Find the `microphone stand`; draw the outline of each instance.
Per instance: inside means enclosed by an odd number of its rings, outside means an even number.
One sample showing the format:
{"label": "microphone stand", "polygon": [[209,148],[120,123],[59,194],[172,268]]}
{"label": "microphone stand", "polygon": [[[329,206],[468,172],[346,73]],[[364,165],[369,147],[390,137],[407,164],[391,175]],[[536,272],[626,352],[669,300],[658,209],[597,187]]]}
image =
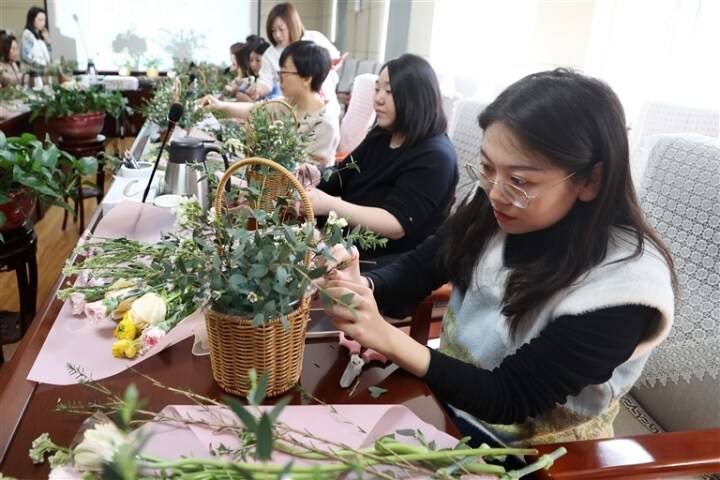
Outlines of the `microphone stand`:
{"label": "microphone stand", "polygon": [[163,152],[165,148],[167,141],[171,135],[177,122],[168,122],[168,130],[166,135],[164,138],[157,156],[147,185],[143,194],[141,203],[145,203],[147,197],[150,190],[153,179],[159,164],[160,159]]}

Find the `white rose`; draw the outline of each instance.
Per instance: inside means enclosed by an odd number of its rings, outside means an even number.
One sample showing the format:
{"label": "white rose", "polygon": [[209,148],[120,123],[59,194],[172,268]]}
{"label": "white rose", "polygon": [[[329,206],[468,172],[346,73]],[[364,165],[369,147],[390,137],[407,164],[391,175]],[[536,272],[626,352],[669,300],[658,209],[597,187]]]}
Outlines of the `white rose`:
{"label": "white rose", "polygon": [[164,299],[155,293],[150,292],[145,294],[133,302],[130,308],[130,313],[131,317],[135,323],[143,328],[149,325],[156,325],[166,319],[167,307]]}
{"label": "white rose", "polygon": [[48,480],[80,480],[83,478],[81,473],[77,470],[71,466],[64,465],[53,468],[49,473]]}
{"label": "white rose", "polygon": [[107,463],[111,462],[117,450],[123,445],[128,442],[127,436],[111,422],[97,424],[94,428],[85,431],[83,439],[75,449],[74,459],[75,463],[75,468],[81,471],[102,471],[103,465]]}

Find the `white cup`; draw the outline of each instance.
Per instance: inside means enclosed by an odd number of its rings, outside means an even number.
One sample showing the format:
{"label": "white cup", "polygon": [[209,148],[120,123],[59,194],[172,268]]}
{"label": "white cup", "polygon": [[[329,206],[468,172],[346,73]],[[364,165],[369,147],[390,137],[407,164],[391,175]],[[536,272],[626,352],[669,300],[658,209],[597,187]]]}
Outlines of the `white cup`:
{"label": "white cup", "polygon": [[170,194],[165,194],[154,198],[153,203],[155,206],[163,208],[173,208],[178,206],[184,197],[180,195]]}
{"label": "white cup", "polygon": [[145,178],[149,177],[152,171],[153,164],[149,162],[137,162],[140,168],[136,169],[127,167],[123,164],[120,168],[118,176],[122,177],[131,178]]}

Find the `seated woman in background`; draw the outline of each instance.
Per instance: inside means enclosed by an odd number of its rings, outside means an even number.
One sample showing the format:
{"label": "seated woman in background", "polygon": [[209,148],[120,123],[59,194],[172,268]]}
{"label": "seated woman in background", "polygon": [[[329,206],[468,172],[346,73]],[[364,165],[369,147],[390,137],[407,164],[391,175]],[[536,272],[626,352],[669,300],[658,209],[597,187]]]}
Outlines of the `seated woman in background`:
{"label": "seated woman in background", "polygon": [[[330,69],[331,60],[327,50],[309,41],[300,41],[292,44],[283,51],[281,58],[280,85],[286,99],[296,110],[296,114],[300,122],[300,131],[312,136],[312,142],[307,149],[313,162],[323,167],[334,164],[337,145],[339,141],[339,126],[337,116],[329,113],[325,102],[318,92]],[[200,106],[221,111],[238,118],[247,118],[256,104],[244,102],[223,102],[212,96],[207,96],[199,101]]]}
{"label": "seated woman in background", "polygon": [[[329,52],[331,59],[335,61],[340,58],[340,53],[330,41],[320,32],[305,30],[303,24],[297,11],[291,3],[282,3],[274,6],[268,16],[266,24],[266,32],[272,46],[267,49],[262,57],[262,64],[257,84],[246,93],[255,100],[265,97],[273,91],[274,86],[279,80],[279,72],[282,66],[280,59],[281,54],[286,47],[292,43],[302,40],[312,42],[324,48]],[[333,68],[329,73],[324,80],[322,87],[319,91],[321,95],[327,102],[329,111],[339,117],[340,111],[335,92],[339,77]]]}
{"label": "seated woman in background", "polygon": [[15,35],[4,35],[0,37],[0,87],[21,85],[22,80],[22,75],[20,71],[18,60],[19,54],[19,47]]}
{"label": "seated woman in background", "polygon": [[231,62],[230,70],[234,75],[233,79],[224,87],[224,94],[229,97],[236,98],[239,93],[241,93],[242,86],[247,83],[247,78],[250,74],[249,67],[249,57],[246,53],[248,45],[247,43],[238,42],[232,45],[230,49],[231,55],[230,54]]}
{"label": "seated woman in background", "polygon": [[50,54],[49,33],[46,27],[46,22],[47,18],[45,10],[37,7],[32,7],[27,11],[26,25],[21,38],[21,56],[22,62],[28,65],[33,66],[39,65],[44,67],[50,64],[51,58]]}
{"label": "seated woman in background", "polygon": [[[364,269],[371,269],[390,262],[400,254],[414,248],[435,231],[445,219],[454,196],[454,191],[458,178],[456,153],[446,133],[447,123],[442,107],[440,90],[435,72],[427,61],[415,55],[407,54],[388,62],[382,67],[376,86],[374,105],[377,117],[376,125],[361,144],[339,165],[338,172],[322,182],[319,170],[308,165],[299,172],[317,187],[307,191],[316,215],[324,216],[333,211],[346,218],[351,226],[362,225],[390,239],[384,249],[361,251],[361,259],[376,262],[363,264]],[[359,171],[345,167],[353,161],[358,165]]]}
{"label": "seated woman in background", "polygon": [[[675,279],[671,254],[642,215],[631,179],[627,131],[622,106],[614,91],[598,80],[562,69],[529,75],[509,87],[480,114],[478,136],[484,130],[478,166],[472,170],[479,186],[434,236],[390,266],[361,276],[356,255],[340,249],[333,256],[348,267],[332,273],[322,287],[336,300],[351,292],[354,311],[338,305],[326,310],[340,330],[424,380],[440,400],[451,406],[450,411],[462,433],[473,437],[472,446],[486,440],[488,430],[509,444],[522,445],[611,437],[620,399],[638,379],[651,351],[667,336],[673,322]],[[419,343],[384,320],[377,310],[389,301],[416,301],[450,280],[454,289],[443,322],[441,348],[437,351]]]}
{"label": "seated woman in background", "polygon": [[[254,44],[250,54],[250,59],[249,63],[251,72],[255,79],[255,84],[258,81],[262,66],[262,59],[264,54],[271,45],[263,37],[257,37],[258,41]],[[282,94],[280,87],[279,82],[273,82],[273,87],[270,93],[258,99],[259,100],[265,100],[280,97]]]}

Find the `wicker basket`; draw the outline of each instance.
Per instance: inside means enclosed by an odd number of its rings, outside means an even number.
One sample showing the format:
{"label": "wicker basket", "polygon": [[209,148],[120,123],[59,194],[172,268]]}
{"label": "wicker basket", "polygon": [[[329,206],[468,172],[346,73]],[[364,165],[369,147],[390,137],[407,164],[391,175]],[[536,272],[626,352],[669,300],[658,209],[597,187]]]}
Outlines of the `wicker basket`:
{"label": "wicker basket", "polygon": [[[227,392],[244,396],[249,393],[248,373],[253,368],[259,374],[267,370],[269,378],[266,393],[270,396],[278,395],[285,392],[294,386],[299,379],[303,360],[305,335],[309,314],[309,299],[305,297],[299,301],[299,307],[288,316],[287,330],[279,318],[258,326],[252,326],[252,319],[219,313],[211,310],[206,311],[205,316],[210,348],[210,355],[213,378]],[[216,215],[223,215],[223,198],[226,185],[235,171],[245,166],[263,165],[278,171],[299,192],[303,202],[307,221],[314,222],[312,207],[299,181],[286,169],[270,160],[253,157],[235,163],[225,173],[218,186],[214,203]],[[309,266],[311,258],[309,251],[305,257],[305,264]]]}
{"label": "wicker basket", "polygon": [[299,308],[288,315],[289,328],[285,328],[279,318],[259,326],[252,326],[252,320],[208,310],[205,315],[210,348],[210,357],[213,377],[223,390],[236,395],[247,396],[251,387],[248,380],[249,371],[254,368],[259,374],[267,370],[269,378],[266,392],[268,396],[274,396],[286,392],[298,382],[301,373],[304,350],[305,333],[309,316],[309,301],[304,298]]}
{"label": "wicker basket", "polygon": [[[268,212],[272,212],[278,198],[287,198],[290,194],[290,182],[288,177],[280,172],[272,169],[262,168],[258,165],[249,166],[246,176],[248,183],[252,182],[257,185],[261,192],[255,208],[259,208]],[[257,103],[254,109],[264,109],[273,121],[287,115],[292,114],[297,125],[300,125],[295,111],[292,106],[285,101],[280,99],[273,99]]]}
{"label": "wicker basket", "polygon": [[266,173],[257,168],[248,168],[246,176],[249,183],[254,183],[260,190],[260,194],[257,202],[254,208],[259,208],[267,212],[273,212],[278,198],[287,198],[290,194],[290,182],[288,178],[282,174],[272,170]]}

